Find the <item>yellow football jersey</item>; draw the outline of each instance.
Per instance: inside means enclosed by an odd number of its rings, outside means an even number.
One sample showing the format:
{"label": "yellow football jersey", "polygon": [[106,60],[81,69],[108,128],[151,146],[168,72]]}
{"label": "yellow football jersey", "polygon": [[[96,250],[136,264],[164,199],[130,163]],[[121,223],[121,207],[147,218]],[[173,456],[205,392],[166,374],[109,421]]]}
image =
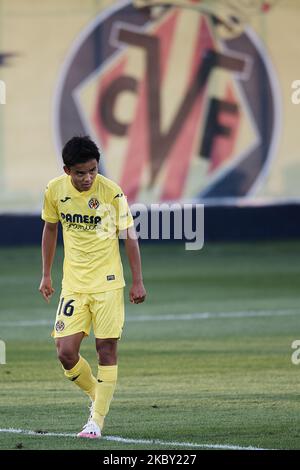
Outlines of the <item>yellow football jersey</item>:
{"label": "yellow football jersey", "polygon": [[126,198],[118,185],[105,177],[98,174],[95,179],[91,188],[87,191],[80,192],[73,186],[70,175],[63,175],[50,181],[46,189],[42,214],[42,220],[52,223],[61,222],[63,231],[65,257],[64,262],[62,289],[71,292],[92,293],[103,292],[125,286],[119,248],[118,232],[133,226],[133,219]]}

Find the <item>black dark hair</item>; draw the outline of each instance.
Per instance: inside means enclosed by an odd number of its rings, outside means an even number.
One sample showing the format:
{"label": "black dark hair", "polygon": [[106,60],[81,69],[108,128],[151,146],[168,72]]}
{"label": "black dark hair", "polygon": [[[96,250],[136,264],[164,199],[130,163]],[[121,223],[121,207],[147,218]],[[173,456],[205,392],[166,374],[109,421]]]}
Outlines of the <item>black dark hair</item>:
{"label": "black dark hair", "polygon": [[98,163],[101,155],[97,146],[91,139],[88,135],[85,136],[75,136],[68,141],[64,146],[62,152],[62,156],[64,164],[68,167],[72,166],[79,163],[84,163],[92,159],[96,159]]}

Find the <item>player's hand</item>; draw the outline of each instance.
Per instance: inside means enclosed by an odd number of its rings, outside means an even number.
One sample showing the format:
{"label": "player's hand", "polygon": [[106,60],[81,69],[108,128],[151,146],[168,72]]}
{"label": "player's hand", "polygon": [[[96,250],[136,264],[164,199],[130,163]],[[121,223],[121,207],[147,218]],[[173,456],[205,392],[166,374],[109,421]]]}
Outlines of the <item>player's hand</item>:
{"label": "player's hand", "polygon": [[44,299],[48,304],[49,302],[51,297],[54,292],[54,290],[52,286],[52,282],[51,277],[46,277],[44,276],[41,281],[39,289]]}
{"label": "player's hand", "polygon": [[129,294],[130,302],[133,303],[138,304],[144,302],[144,301],[146,297],[146,291],[145,289],[142,281],[138,282],[134,282],[130,290]]}

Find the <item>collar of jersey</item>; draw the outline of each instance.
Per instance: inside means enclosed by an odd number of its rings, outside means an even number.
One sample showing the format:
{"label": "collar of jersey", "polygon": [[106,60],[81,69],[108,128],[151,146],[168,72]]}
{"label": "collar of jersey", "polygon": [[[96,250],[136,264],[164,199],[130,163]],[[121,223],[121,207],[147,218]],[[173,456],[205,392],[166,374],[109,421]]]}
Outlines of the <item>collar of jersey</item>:
{"label": "collar of jersey", "polygon": [[70,191],[74,194],[72,195],[80,196],[84,197],[90,195],[95,189],[97,177],[97,175],[93,183],[91,188],[87,191],[83,191],[81,192],[76,189],[73,185],[71,179],[71,178],[68,174],[67,179],[68,177],[68,184],[70,188]]}

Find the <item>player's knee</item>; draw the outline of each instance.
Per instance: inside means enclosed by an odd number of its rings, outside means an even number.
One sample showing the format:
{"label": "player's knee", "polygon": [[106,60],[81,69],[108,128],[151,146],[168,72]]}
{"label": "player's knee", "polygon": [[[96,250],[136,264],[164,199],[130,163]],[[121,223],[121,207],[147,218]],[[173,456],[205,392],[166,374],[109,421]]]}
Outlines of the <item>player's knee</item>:
{"label": "player's knee", "polygon": [[69,370],[73,368],[75,366],[79,359],[79,357],[77,353],[71,350],[58,349],[57,351],[57,355],[59,360],[65,369]]}
{"label": "player's knee", "polygon": [[117,355],[115,354],[110,353],[106,352],[105,353],[101,352],[102,353],[98,353],[99,363],[101,365],[105,366],[116,365],[117,363]]}
{"label": "player's knee", "polygon": [[115,340],[104,340],[100,341],[97,341],[96,347],[99,359],[99,364],[102,365],[116,365],[117,363],[117,341]]}

